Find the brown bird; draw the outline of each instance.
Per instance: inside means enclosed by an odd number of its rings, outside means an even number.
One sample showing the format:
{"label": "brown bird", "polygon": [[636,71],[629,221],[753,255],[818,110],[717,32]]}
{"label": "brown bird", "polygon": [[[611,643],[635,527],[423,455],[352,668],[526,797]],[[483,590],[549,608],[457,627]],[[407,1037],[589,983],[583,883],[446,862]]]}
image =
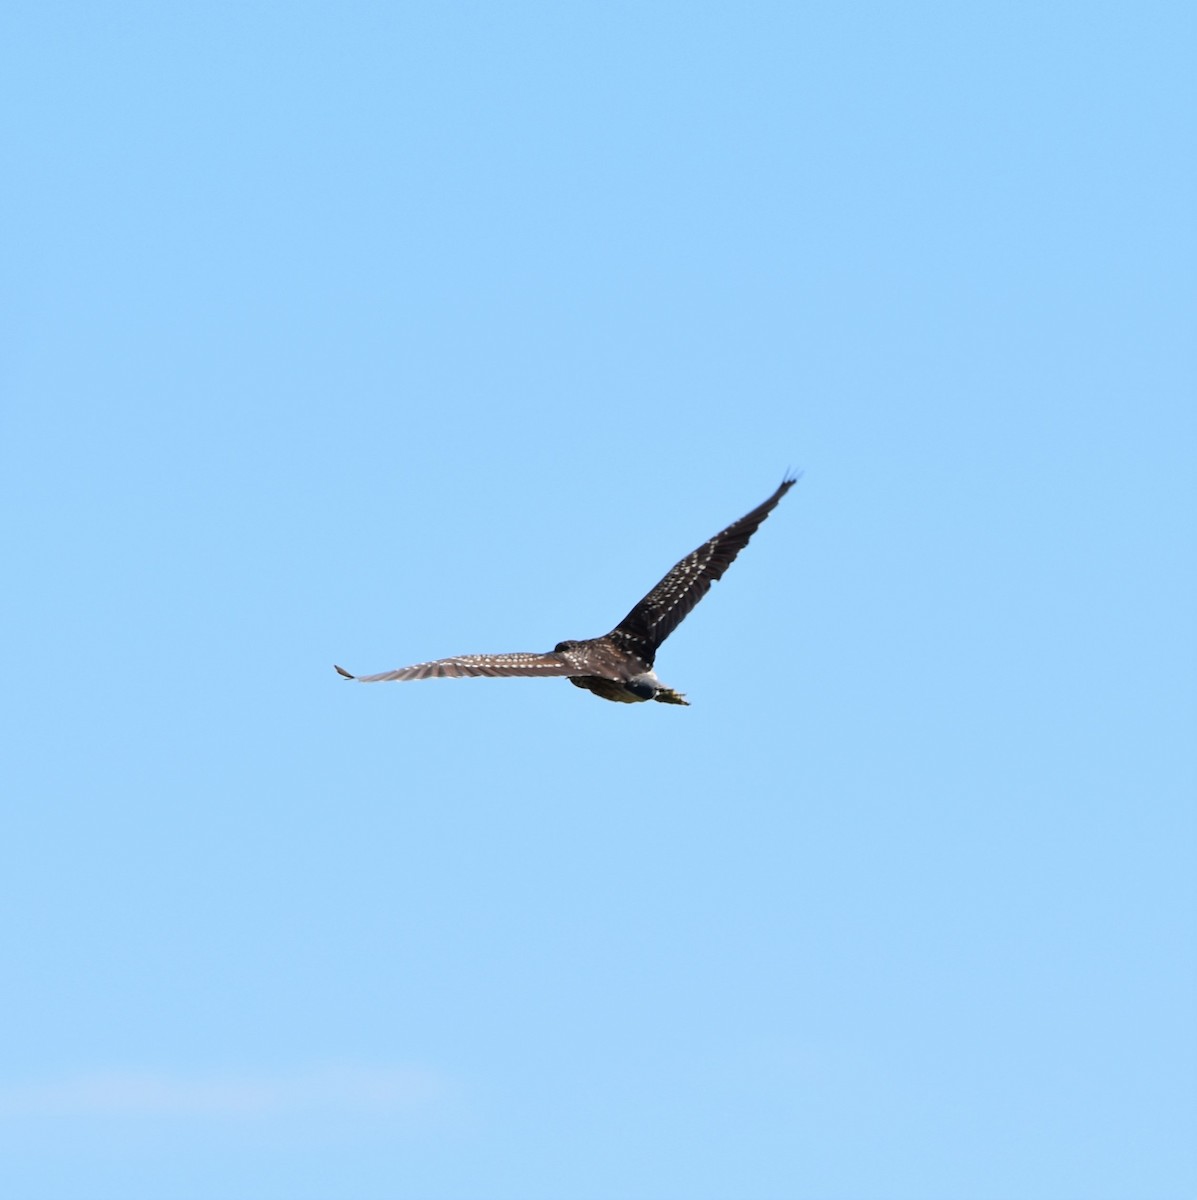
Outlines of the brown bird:
{"label": "brown bird", "polygon": [[478,676],[566,677],[573,684],[608,700],[629,703],[652,700],[664,703],[688,705],[683,695],[662,684],[652,669],[658,648],[727,569],[758,528],[798,479],[788,475],[768,499],[677,563],[610,633],[588,640],[559,642],[551,653],[518,653],[458,656],[421,663],[374,675],[356,677],[339,666],[334,667],[342,677],[363,682],[402,681],[436,678]]}

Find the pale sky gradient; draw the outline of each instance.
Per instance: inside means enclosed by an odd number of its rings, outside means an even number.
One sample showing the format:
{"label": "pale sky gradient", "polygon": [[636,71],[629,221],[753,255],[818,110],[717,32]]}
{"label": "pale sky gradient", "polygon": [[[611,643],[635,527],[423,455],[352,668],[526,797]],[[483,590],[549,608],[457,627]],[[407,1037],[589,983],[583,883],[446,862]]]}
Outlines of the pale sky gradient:
{"label": "pale sky gradient", "polygon": [[[1048,1200],[1181,1200],[1197,1194],[1197,750],[1195,13],[1178,4],[7,4],[0,19],[3,133],[0,484],[9,654],[0,875],[0,1153],[4,1194],[27,1200]],[[806,472],[734,566],[661,651],[657,670],[693,707],[610,705],[561,681],[452,681],[356,688],[336,678],[455,653],[536,649],[606,631],[674,561],[767,496],[789,467]]]}

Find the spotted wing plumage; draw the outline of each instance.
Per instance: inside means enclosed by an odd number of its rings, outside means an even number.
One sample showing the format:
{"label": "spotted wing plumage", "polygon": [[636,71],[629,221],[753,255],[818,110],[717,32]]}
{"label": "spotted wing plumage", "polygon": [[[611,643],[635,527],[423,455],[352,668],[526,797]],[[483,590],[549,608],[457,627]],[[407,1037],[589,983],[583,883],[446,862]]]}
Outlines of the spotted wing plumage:
{"label": "spotted wing plumage", "polygon": [[335,668],[343,677],[361,682],[405,681],[435,678],[478,677],[561,677],[573,673],[574,669],[563,655],[555,652],[543,654],[517,653],[482,655],[463,655],[420,663],[391,671],[367,676],[354,676],[339,666]]}
{"label": "spotted wing plumage", "polygon": [[621,646],[633,652],[651,667],[658,648],[705,595],[713,582],[720,578],[759,527],[797,480],[796,476],[787,476],[776,490],[765,502],[706,542],[675,565],[664,577],[627,615],[609,636]]}

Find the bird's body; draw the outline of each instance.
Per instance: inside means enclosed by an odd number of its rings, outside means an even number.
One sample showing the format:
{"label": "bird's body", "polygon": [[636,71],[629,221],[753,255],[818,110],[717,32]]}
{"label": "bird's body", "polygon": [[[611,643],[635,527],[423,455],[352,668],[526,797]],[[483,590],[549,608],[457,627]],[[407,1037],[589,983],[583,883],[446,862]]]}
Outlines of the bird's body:
{"label": "bird's body", "polygon": [[559,642],[550,654],[522,653],[459,656],[431,661],[371,676],[358,677],[336,666],[341,676],[363,682],[400,681],[447,677],[486,676],[567,677],[571,683],[610,701],[629,703],[651,700],[684,706],[688,703],[681,694],[662,684],[653,670],[657,649],[723,573],[797,479],[788,476],[766,501],[676,564],[611,632],[595,639]]}

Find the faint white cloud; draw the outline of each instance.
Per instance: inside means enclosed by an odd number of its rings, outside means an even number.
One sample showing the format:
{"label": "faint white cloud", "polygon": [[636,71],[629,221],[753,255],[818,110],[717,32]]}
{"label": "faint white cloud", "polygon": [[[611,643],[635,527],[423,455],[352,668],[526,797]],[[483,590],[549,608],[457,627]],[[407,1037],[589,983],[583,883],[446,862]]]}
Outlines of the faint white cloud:
{"label": "faint white cloud", "polygon": [[0,1083],[0,1118],[113,1116],[262,1117],[314,1114],[377,1115],[420,1112],[438,1105],[448,1091],[447,1081],[432,1072],[417,1069],[329,1064],[291,1072],[200,1074],[118,1070],[80,1074],[52,1080]]}

